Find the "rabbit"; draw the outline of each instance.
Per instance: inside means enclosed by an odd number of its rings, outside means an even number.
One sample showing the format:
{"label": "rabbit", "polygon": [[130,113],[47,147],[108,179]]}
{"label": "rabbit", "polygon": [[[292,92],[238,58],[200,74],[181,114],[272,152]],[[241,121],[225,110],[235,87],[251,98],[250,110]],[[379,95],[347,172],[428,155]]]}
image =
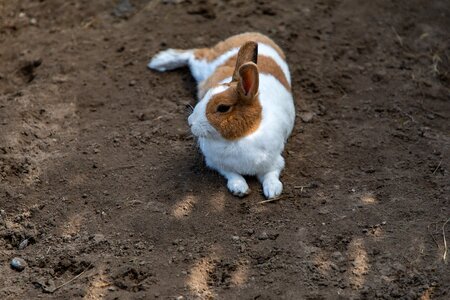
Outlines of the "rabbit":
{"label": "rabbit", "polygon": [[291,91],[291,78],[285,55],[278,45],[264,34],[250,32],[233,36],[217,44],[211,48],[202,48],[186,50],[170,49],[159,52],[149,61],[148,68],[162,72],[188,66],[198,86],[197,92],[199,101],[188,118],[188,123],[193,134],[197,138],[207,166],[217,171],[227,179],[227,187],[232,194],[239,197],[247,196],[251,191],[243,175],[256,176],[262,185],[264,195],[268,199],[276,198],[282,193],[283,185],[279,178],[285,164],[282,154],[286,142],[293,129],[295,118],[294,100]]}

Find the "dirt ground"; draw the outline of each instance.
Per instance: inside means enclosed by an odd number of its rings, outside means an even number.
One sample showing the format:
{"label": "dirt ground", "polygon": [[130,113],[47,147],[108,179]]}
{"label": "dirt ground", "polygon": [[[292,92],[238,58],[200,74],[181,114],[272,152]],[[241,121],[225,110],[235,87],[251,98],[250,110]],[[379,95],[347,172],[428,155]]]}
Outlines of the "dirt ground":
{"label": "dirt ground", "polygon": [[[450,6],[448,0],[359,1],[355,0],[247,1],[241,0],[193,1],[167,0],[93,1],[20,0],[0,2],[0,299],[154,299],[450,299],[450,263],[444,261],[444,231],[450,245],[450,224],[443,226],[450,215],[449,155],[450,151]],[[286,51],[292,74],[297,113],[296,125],[285,152],[284,193],[279,201],[263,204],[262,190],[255,179],[248,179],[253,193],[243,200],[229,195],[224,179],[206,167],[188,127],[186,104],[195,104],[195,84],[187,69],[160,74],[145,68],[150,56],[167,47],[188,48],[211,45],[229,36],[244,31],[259,31],[270,36]],[[11,258],[22,257],[28,265],[21,273],[10,267]]]}

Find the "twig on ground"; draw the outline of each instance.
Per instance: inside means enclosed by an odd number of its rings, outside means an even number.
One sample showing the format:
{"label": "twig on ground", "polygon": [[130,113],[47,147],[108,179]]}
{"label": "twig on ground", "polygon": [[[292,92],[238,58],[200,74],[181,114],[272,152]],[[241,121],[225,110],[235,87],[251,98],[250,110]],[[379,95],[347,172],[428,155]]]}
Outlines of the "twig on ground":
{"label": "twig on ground", "polygon": [[300,188],[300,192],[303,192],[303,189],[307,186],[294,186],[294,189],[296,189]]}
{"label": "twig on ground", "polygon": [[269,203],[281,200],[285,198],[286,197],[276,197],[278,198],[274,198],[265,200],[258,202],[261,204]]}
{"label": "twig on ground", "polygon": [[308,188],[312,187],[309,185],[305,185],[307,186],[294,186],[294,189],[300,189],[301,192],[303,192],[304,188]]}
{"label": "twig on ground", "polygon": [[441,59],[437,53],[435,53],[432,57],[432,59],[433,63],[431,67],[433,75],[439,75],[440,71],[439,73],[438,64],[442,61]]}
{"label": "twig on ground", "polygon": [[441,159],[438,165],[434,171],[433,171],[432,175],[434,175],[441,165],[442,161]]}
{"label": "twig on ground", "polygon": [[401,47],[403,47],[403,40],[399,34],[397,32],[393,26],[391,26],[391,29],[396,37],[396,38],[398,41]]}
{"label": "twig on ground", "polygon": [[300,189],[301,191],[302,193],[305,188],[313,188],[317,187],[317,184],[313,183],[306,185],[294,186],[294,189]]}
{"label": "twig on ground", "polygon": [[430,225],[428,225],[427,228],[427,230],[429,234],[432,238],[436,245],[438,249],[440,249],[440,245],[439,244],[435,238],[433,234],[434,233],[431,233],[429,229],[430,229]]}
{"label": "twig on ground", "polygon": [[397,110],[398,111],[408,117],[413,123],[417,123],[413,117],[408,113],[401,109],[399,106],[395,105],[395,107]]}
{"label": "twig on ground", "polygon": [[450,220],[450,218],[448,218],[446,222],[443,224],[442,229],[443,238],[444,244],[444,248],[443,259],[446,264],[447,251],[448,251],[446,238],[445,233],[445,227]]}
{"label": "twig on ground", "polygon": [[91,18],[93,19],[89,20],[83,24],[82,22],[81,26],[85,29],[91,27],[92,24],[97,21],[95,18]]}
{"label": "twig on ground", "polygon": [[64,286],[75,280],[85,273],[92,265],[92,263],[90,263],[81,273],[75,276],[71,279],[60,285],[54,288],[54,289],[50,292],[53,293]]}

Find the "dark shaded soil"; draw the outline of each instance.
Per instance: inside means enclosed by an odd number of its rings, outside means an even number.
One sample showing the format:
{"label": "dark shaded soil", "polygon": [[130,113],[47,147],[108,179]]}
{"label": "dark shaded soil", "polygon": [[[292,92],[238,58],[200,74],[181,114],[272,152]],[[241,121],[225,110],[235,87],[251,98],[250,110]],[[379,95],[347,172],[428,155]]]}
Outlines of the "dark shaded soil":
{"label": "dark shaded soil", "polygon": [[[445,0],[358,1],[354,0],[282,1],[156,1],[87,1],[0,1],[0,299],[73,299],[80,296],[89,299],[188,299],[199,298],[238,299],[449,299],[450,266],[444,262],[443,224],[450,216],[449,162],[450,146],[450,62],[450,4]],[[231,35],[246,31],[259,31],[272,37],[286,51],[292,72],[298,119],[285,153],[287,166],[283,174],[285,188],[282,200],[265,205],[257,180],[249,180],[253,193],[242,201],[228,194],[223,178],[206,168],[188,128],[186,104],[194,104],[195,85],[187,69],[161,74],[145,69],[151,55],[167,47],[187,48],[210,45]],[[11,258],[20,256],[29,264],[22,273],[9,268]],[[17,249],[26,238],[29,244],[22,250]],[[444,230],[450,243],[450,223]]]}

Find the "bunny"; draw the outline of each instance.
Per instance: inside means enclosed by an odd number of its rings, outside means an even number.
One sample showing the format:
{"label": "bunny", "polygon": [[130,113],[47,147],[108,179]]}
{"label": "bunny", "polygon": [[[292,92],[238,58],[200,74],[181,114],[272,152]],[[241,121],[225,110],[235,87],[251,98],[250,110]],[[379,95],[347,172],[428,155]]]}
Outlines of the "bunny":
{"label": "bunny", "polygon": [[257,176],[262,185],[265,197],[269,199],[277,197],[282,193],[283,186],[279,178],[285,164],[282,154],[285,144],[294,126],[295,114],[294,100],[291,91],[291,81],[289,69],[283,51],[267,36],[257,33],[244,33],[228,38],[212,47],[186,50],[170,49],[158,53],[149,61],[148,68],[162,72],[184,66],[188,66],[198,85],[198,102],[188,120],[192,132],[198,139],[199,146],[204,156],[207,166],[217,171],[226,178],[229,191],[236,196],[243,197],[250,193],[250,189],[243,175]]}

